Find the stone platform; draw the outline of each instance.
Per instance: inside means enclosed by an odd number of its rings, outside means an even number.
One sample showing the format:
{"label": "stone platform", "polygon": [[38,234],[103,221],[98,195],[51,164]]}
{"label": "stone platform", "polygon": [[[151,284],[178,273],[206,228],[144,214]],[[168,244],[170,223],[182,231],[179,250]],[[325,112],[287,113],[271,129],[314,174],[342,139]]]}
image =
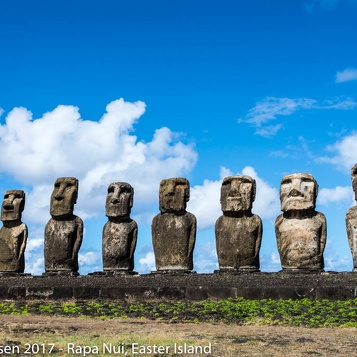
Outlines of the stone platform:
{"label": "stone platform", "polygon": [[310,298],[315,299],[343,300],[357,298],[357,273],[348,272],[342,273],[329,272],[315,273],[292,273],[281,272],[277,273],[211,274],[172,275],[164,274],[101,276],[94,275],[73,277],[59,276],[42,276],[0,277],[0,299],[5,300],[121,300],[141,301],[158,300],[174,300],[185,299],[189,300],[220,299],[243,297],[249,299],[290,299]]}

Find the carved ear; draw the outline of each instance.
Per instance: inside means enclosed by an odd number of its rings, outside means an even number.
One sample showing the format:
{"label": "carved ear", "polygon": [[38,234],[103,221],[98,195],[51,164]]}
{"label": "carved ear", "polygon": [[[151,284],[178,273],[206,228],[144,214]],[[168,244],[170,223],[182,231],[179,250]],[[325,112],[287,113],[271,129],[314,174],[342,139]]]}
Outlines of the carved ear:
{"label": "carved ear", "polygon": [[75,192],[73,198],[74,203],[73,201],[74,205],[75,204],[77,203],[78,195],[78,191],[79,181],[76,179],[75,178],[75,183],[76,187]]}
{"label": "carved ear", "polygon": [[23,192],[23,199],[22,199],[20,207],[19,206],[20,212],[23,212],[25,207],[25,200],[26,196],[24,190]]}
{"label": "carved ear", "polygon": [[186,187],[185,192],[185,196],[186,202],[188,202],[190,198],[190,184],[188,180],[186,179],[185,178],[185,183]]}
{"label": "carved ear", "polygon": [[315,182],[315,200],[316,200],[318,193],[318,192],[319,187],[316,181]]}
{"label": "carved ear", "polygon": [[256,181],[257,180],[253,179],[252,186],[252,202],[254,202],[256,197]]}
{"label": "carved ear", "polygon": [[134,189],[131,185],[130,188],[131,186],[131,191],[130,201],[129,203],[131,209],[133,206]]}

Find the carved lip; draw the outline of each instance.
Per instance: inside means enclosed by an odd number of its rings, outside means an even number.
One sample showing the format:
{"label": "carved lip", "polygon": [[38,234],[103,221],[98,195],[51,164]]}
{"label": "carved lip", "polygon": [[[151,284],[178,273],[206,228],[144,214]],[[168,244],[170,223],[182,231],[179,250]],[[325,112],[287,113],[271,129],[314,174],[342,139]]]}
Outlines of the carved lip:
{"label": "carved lip", "polygon": [[4,206],[3,204],[3,209],[7,211],[13,211],[14,209],[14,205],[10,204],[5,204]]}

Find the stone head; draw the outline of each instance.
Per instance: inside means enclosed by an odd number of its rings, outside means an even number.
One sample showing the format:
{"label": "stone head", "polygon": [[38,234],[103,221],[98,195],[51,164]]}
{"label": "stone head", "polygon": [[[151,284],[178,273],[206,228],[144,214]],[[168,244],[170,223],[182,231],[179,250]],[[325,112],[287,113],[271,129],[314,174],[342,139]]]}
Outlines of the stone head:
{"label": "stone head", "polygon": [[1,219],[3,221],[9,221],[20,220],[24,209],[25,203],[25,192],[21,190],[7,190],[4,195],[4,199],[2,204]]}
{"label": "stone head", "polygon": [[56,217],[62,217],[71,216],[73,213],[74,205],[77,201],[78,191],[78,179],[71,177],[61,177],[56,180],[54,185],[54,189],[51,196],[50,208],[50,212],[51,216]]}
{"label": "stone head", "polygon": [[352,183],[353,190],[355,194],[355,200],[357,200],[357,164],[356,164],[352,167],[351,171],[351,175]]}
{"label": "stone head", "polygon": [[230,176],[223,179],[221,190],[221,196],[220,200],[221,204],[221,208],[223,212],[237,212],[248,211],[252,209],[252,206],[255,199],[256,189],[256,183],[254,179],[249,176],[243,175],[238,175],[236,176]]}
{"label": "stone head", "polygon": [[133,205],[133,201],[134,191],[133,187],[129,184],[124,182],[114,182],[116,183],[111,183],[108,187],[106,202],[106,217],[120,217],[129,216]]}
{"label": "stone head", "polygon": [[189,181],[184,178],[171,178],[162,180],[160,184],[159,201],[160,209],[161,213],[170,212],[180,212],[185,211],[186,207],[186,203],[189,201],[190,189]]}
{"label": "stone head", "polygon": [[313,176],[307,173],[297,173],[295,174],[291,174],[284,176],[281,182],[280,188],[280,192],[281,210],[284,212],[298,210],[302,210],[315,209],[317,195],[318,193],[318,185],[316,181]]}

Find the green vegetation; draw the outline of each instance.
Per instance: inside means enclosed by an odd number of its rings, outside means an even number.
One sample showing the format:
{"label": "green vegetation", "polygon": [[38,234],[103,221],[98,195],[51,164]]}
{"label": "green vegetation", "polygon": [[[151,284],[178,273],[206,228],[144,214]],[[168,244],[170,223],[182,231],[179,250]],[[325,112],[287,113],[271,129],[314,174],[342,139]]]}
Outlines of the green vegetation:
{"label": "green vegetation", "polygon": [[314,327],[357,327],[357,299],[343,301],[315,300],[306,299],[296,300],[248,300],[241,298],[216,301],[208,300],[198,302],[182,301],[158,302],[126,303],[98,302],[44,303],[30,303],[25,305],[17,302],[0,304],[0,314],[37,314],[82,317],[109,318],[144,318],[154,320],[163,320],[172,322],[217,323],[221,322],[232,324],[259,324],[282,325]]}

